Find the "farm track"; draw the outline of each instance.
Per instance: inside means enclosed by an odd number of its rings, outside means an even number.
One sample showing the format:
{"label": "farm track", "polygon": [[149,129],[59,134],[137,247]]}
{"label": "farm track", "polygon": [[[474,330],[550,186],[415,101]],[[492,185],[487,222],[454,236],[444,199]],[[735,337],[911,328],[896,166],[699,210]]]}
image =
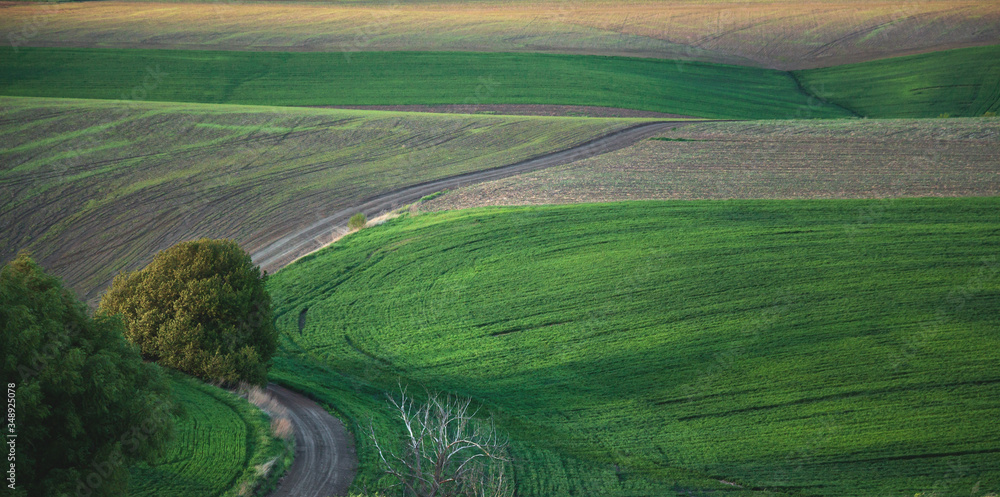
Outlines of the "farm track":
{"label": "farm track", "polygon": [[597,138],[577,146],[525,160],[514,164],[491,169],[452,176],[411,186],[372,197],[357,205],[343,209],[315,222],[296,232],[288,234],[264,247],[251,252],[254,262],[271,274],[297,259],[326,246],[325,240],[330,240],[333,234],[346,232],[346,221],[355,213],[361,212],[370,218],[444,189],[451,189],[564,164],[618,150],[670,128],[692,123],[681,121],[659,121],[651,123],[644,123]]}
{"label": "farm track", "polygon": [[[495,410],[516,446],[512,451],[519,496],[549,497],[557,487],[566,495],[660,495],[721,493],[719,480],[739,483],[741,496],[793,495],[807,486],[813,496],[911,495],[940,481],[950,462],[961,456],[970,476],[953,495],[979,494],[970,488],[997,489],[996,452],[1000,426],[989,421],[1000,378],[984,366],[1000,360],[997,350],[980,347],[996,329],[996,320],[986,321],[997,282],[977,284],[964,313],[948,312],[948,329],[969,329],[966,340],[931,345],[918,357],[896,359],[895,329],[920,325],[954,287],[965,283],[999,247],[996,198],[901,198],[890,201],[840,200],[630,203],[506,208],[409,216],[291,265],[269,279],[279,329],[295,336],[294,345],[305,361],[283,361],[280,374],[312,389],[347,413],[372,412],[371,396],[356,389],[357,383],[391,386],[395,376],[428,390],[458,391]],[[816,440],[837,441],[797,475],[788,477],[787,447]],[[704,372],[704,357],[732,352],[735,343],[742,351],[728,368]],[[636,453],[625,483],[619,468],[599,454]],[[870,445],[887,427],[908,433],[877,448]],[[881,340],[857,341],[859,315]],[[948,405],[926,417],[920,410],[930,397]],[[875,133],[872,128],[812,130],[825,134]],[[312,319],[301,338],[295,331],[305,306]],[[712,132],[713,123],[672,130],[671,135],[691,136],[690,127]],[[357,483],[378,478],[378,469],[364,466]],[[760,123],[725,123],[745,134]],[[775,139],[774,126],[756,131],[762,139]],[[689,145],[643,140],[642,145],[680,147]],[[389,436],[395,432],[388,423],[371,423]],[[787,434],[813,431],[790,445]],[[854,417],[857,406],[872,406],[862,418]],[[689,311],[691,298],[709,311]],[[803,390],[800,373],[808,376],[810,388]],[[823,364],[809,361],[822,349]],[[759,454],[767,446],[777,447],[777,453]],[[681,471],[691,476],[677,484]]]}
{"label": "farm track", "polygon": [[[317,239],[326,239],[335,231],[343,231],[349,217],[360,210],[369,216],[394,208],[445,188],[451,188],[501,178],[563,164],[617,150],[668,129],[689,122],[656,122],[642,124],[603,136],[571,148],[522,161],[511,165],[478,172],[463,174],[424,183],[374,197],[357,206],[344,209],[297,232],[290,234],[252,254],[253,260],[272,273],[292,261],[325,246]],[[357,471],[358,463],[351,437],[341,422],[317,404],[300,394],[271,383],[267,388],[288,410],[294,426],[296,441],[296,456],[294,462],[271,496],[322,497],[330,495],[345,495]]]}
{"label": "farm track", "polygon": [[271,495],[275,497],[293,496],[298,497],[326,497],[332,495],[345,495],[357,471],[357,459],[351,435],[340,421],[328,413],[315,402],[298,393],[271,383],[267,389],[279,402],[287,408],[293,424],[296,441],[296,453],[294,462]]}

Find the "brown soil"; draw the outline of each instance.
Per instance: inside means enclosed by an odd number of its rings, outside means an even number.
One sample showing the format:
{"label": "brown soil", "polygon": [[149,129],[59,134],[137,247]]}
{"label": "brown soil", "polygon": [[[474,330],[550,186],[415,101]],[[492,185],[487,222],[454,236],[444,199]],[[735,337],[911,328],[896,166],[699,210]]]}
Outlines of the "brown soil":
{"label": "brown soil", "polygon": [[264,247],[250,250],[253,261],[263,269],[272,273],[299,258],[320,249],[346,229],[346,223],[350,216],[360,211],[370,218],[417,200],[424,196],[444,190],[459,188],[470,184],[499,179],[568,163],[618,150],[671,128],[684,125],[689,122],[654,122],[640,124],[587,142],[568,149],[540,156],[503,167],[463,174],[415,185],[374,197],[321,219],[302,229],[297,230]]}
{"label": "brown soil", "polygon": [[704,199],[790,199],[845,198],[876,199],[931,196],[950,197],[1000,195],[1000,119],[957,119],[949,120],[923,120],[760,123],[703,123],[677,128],[663,136],[673,141],[645,140],[618,151],[542,171],[473,185],[453,191],[420,205],[421,210],[435,211],[485,206],[533,205],[634,200]]}
{"label": "brown soil", "polygon": [[157,252],[178,242],[201,237],[234,239],[250,251],[268,246],[292,232],[380,194],[404,187],[471,171],[493,169],[570,147],[633,125],[637,121],[613,119],[581,120],[486,116],[460,116],[234,106],[219,114],[210,106],[136,102],[126,105],[112,101],[28,100],[6,98],[2,100],[4,146],[0,146],[0,212],[0,260],[9,260],[22,248],[30,249],[42,265],[63,279],[86,300],[95,303],[117,271],[141,268]]}
{"label": "brown soil", "polygon": [[347,495],[348,490],[357,472],[358,464],[353,438],[340,420],[334,417],[316,403],[300,394],[275,384],[269,384],[268,390],[280,404],[286,407],[293,425],[296,441],[294,462],[271,495],[273,497],[322,497]]}

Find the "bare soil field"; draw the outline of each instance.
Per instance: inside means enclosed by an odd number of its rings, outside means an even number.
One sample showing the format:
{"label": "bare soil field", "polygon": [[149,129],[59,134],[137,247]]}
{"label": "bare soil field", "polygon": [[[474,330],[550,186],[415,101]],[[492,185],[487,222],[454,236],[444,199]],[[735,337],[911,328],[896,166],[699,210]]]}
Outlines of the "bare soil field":
{"label": "bare soil field", "polygon": [[933,196],[1000,196],[1000,119],[981,119],[853,121],[723,122],[693,124],[679,127],[625,149],[546,170],[457,189],[420,205],[421,210],[445,210],[491,205],[550,204],[660,199],[716,199],[887,198]]}
{"label": "bare soil field", "polygon": [[595,138],[639,124],[643,120],[449,115],[317,109],[2,97],[0,101],[0,218],[0,260],[8,260],[24,247],[87,300],[95,299],[117,271],[139,268],[157,252],[180,241],[207,236],[233,238],[252,251],[347,208],[400,188],[476,171],[491,169],[583,144]]}
{"label": "bare soil field", "polygon": [[250,252],[254,261],[267,271],[274,272],[297,259],[316,251],[347,233],[347,222],[354,213],[361,212],[369,216],[391,216],[396,208],[419,200],[423,197],[445,190],[516,175],[559,165],[625,148],[639,140],[653,136],[664,130],[683,125],[683,122],[665,122],[655,121],[636,125],[610,133],[570,148],[541,155],[506,166],[460,174],[417,184],[381,194],[316,221],[307,227],[295,229],[275,242]]}
{"label": "bare soil field", "polygon": [[1000,3],[991,0],[866,2],[859,0],[790,2],[775,0],[743,2],[658,2],[644,0],[627,3],[577,0],[540,2],[403,3],[338,5],[229,2],[191,3],[128,3],[119,1],[67,3],[0,3],[0,33],[11,46],[63,46],[88,47],[208,49],[261,51],[343,51],[346,58],[356,51],[520,51],[649,57],[753,65],[785,70],[820,67],[937,50],[1000,43]]}

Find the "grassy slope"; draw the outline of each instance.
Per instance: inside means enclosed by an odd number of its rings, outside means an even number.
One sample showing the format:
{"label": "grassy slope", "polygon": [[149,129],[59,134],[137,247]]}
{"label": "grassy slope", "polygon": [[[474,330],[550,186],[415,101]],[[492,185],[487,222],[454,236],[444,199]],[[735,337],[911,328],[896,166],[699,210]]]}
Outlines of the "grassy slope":
{"label": "grassy slope", "polygon": [[797,69],[861,61],[930,50],[996,43],[1000,36],[1000,5],[991,0],[940,0],[877,2],[858,0],[814,0],[696,1],[666,2],[653,0],[605,1],[406,1],[387,0],[339,2],[259,2],[143,3],[111,1],[6,6],[0,20],[0,31],[8,43],[18,46],[66,46],[243,50],[342,51],[452,50],[456,51],[551,52],[685,59]]}
{"label": "grassy slope", "polygon": [[496,205],[514,205],[672,199],[883,198],[937,196],[1000,196],[1000,118],[965,118],[961,119],[843,120],[803,120],[716,122],[697,123],[673,129],[656,138],[642,141],[620,150],[557,167],[452,190],[420,207],[424,210],[441,210]]}
{"label": "grassy slope", "polygon": [[[470,395],[498,411],[515,440],[520,495],[666,495],[685,488],[727,490],[729,495],[766,494],[765,489],[785,495],[965,495],[1000,491],[998,414],[1000,329],[1000,239],[997,198],[872,201],[759,201],[638,203],[455,211],[401,219],[353,235],[278,272],[269,283],[286,343],[275,377],[342,406],[348,417],[367,426],[367,411],[378,405],[377,389],[395,387],[395,378]],[[297,322],[302,308],[308,308],[306,327],[300,335]],[[743,490],[717,482],[722,479],[743,484]]]}
{"label": "grassy slope", "polygon": [[953,116],[981,116],[986,112],[1000,113],[1000,45],[953,50],[818,69],[794,72],[804,87],[828,101],[852,110],[859,115],[871,117],[937,117],[943,114]]}
{"label": "grassy slope", "polygon": [[93,298],[119,269],[132,269],[147,262],[154,253],[177,242],[199,236],[232,237],[251,250],[297,226],[304,226],[375,194],[436,178],[509,164],[536,155],[569,147],[641,120],[437,115],[312,109],[20,98],[0,98],[0,135],[0,224],[5,228],[0,244],[0,260],[12,257],[20,248],[32,248],[36,256],[87,298]]}
{"label": "grassy slope", "polygon": [[[227,392],[180,374],[174,374],[172,383],[175,395],[185,411],[176,421],[176,436],[162,459],[153,465],[140,464],[131,468],[130,496],[207,497],[244,495],[240,489],[245,483],[258,481],[257,467],[281,456],[284,450],[282,440],[272,437],[268,418],[257,408]],[[284,464],[278,463],[276,470]]]}
{"label": "grassy slope", "polygon": [[652,59],[566,55],[440,52],[375,52],[333,53],[21,48],[16,52],[8,47],[0,48],[0,95],[115,99],[140,98],[152,100],[265,105],[520,104],[555,104],[609,106],[716,118],[843,117],[850,113],[818,101],[803,93],[789,73],[757,68]]}
{"label": "grassy slope", "polygon": [[[552,104],[609,106],[721,118],[847,117],[848,110],[871,117],[898,117],[977,116],[1000,109],[1000,45],[940,52],[790,73],[754,68],[667,60],[569,55],[441,52],[365,52],[333,53],[21,48],[2,48],[4,73],[0,74],[0,93],[7,95],[137,99],[266,105],[521,104]],[[799,83],[819,100],[799,89]]]}

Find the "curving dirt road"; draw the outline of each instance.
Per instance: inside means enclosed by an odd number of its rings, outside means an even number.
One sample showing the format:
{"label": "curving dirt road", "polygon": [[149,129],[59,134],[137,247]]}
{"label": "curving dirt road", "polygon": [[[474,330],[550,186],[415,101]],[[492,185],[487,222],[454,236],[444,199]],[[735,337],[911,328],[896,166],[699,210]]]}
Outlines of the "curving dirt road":
{"label": "curving dirt road", "polygon": [[547,154],[502,167],[462,174],[418,184],[376,196],[358,205],[341,210],[296,232],[291,233],[251,254],[255,263],[271,274],[296,259],[322,248],[335,232],[345,232],[348,218],[358,212],[362,212],[369,218],[417,200],[424,196],[446,189],[450,189],[563,164],[617,150],[670,128],[689,124],[693,121],[658,121],[644,123],[603,136],[564,150]]}
{"label": "curving dirt road", "polygon": [[269,384],[267,391],[287,409],[293,425],[296,442],[294,462],[271,495],[275,497],[325,497],[337,495],[345,495],[356,474],[358,464],[352,437],[340,420],[332,416],[315,402],[298,393],[274,384]]}
{"label": "curving dirt road", "polygon": [[[412,186],[377,196],[357,206],[342,210],[299,231],[292,233],[269,245],[252,253],[252,259],[264,269],[272,273],[298,258],[321,248],[326,245],[318,240],[328,240],[333,232],[346,230],[346,222],[355,212],[363,212],[369,217],[417,200],[426,195],[448,188],[453,188],[559,165],[617,150],[670,128],[691,122],[659,121],[641,124],[600,137],[571,148],[540,156],[507,166],[449,177]],[[294,427],[296,442],[296,456],[292,466],[279,483],[272,495],[276,497],[326,497],[336,495],[345,495],[356,473],[358,465],[352,438],[342,423],[310,399],[278,385],[270,384],[267,390],[287,408]]]}

